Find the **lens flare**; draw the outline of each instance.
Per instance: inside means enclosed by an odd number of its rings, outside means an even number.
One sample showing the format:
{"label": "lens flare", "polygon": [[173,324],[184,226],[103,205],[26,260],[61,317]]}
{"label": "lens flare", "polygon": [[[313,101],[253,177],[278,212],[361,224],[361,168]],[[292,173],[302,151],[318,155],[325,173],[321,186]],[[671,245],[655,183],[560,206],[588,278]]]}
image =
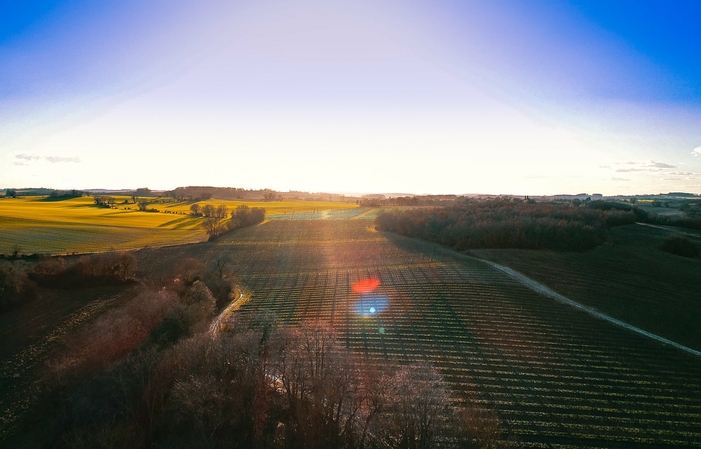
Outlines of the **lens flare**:
{"label": "lens flare", "polygon": [[357,314],[363,317],[370,317],[375,316],[382,312],[389,304],[389,299],[383,295],[367,295],[360,298],[356,304],[355,309]]}
{"label": "lens flare", "polygon": [[360,281],[353,284],[352,289],[354,292],[362,294],[369,293],[373,291],[380,285],[380,281],[375,278],[371,278]]}

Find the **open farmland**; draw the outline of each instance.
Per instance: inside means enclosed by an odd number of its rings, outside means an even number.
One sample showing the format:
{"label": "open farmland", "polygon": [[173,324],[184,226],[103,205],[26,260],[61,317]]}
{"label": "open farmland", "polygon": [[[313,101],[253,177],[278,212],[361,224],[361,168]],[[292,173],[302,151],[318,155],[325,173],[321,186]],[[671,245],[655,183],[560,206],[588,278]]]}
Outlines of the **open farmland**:
{"label": "open farmland", "polygon": [[[214,198],[203,201],[176,201],[167,199],[162,202],[155,202],[148,206],[163,212],[178,213],[184,213],[189,214],[192,204],[197,204],[202,207],[208,204],[213,206],[226,205],[231,211],[239,206],[244,205],[251,207],[266,208],[266,214],[270,216],[305,213],[312,213],[322,211],[332,211],[353,209],[357,209],[358,205],[354,202],[322,201],[291,200],[287,199],[280,201],[262,201],[226,200]],[[131,208],[136,209],[136,206],[130,205]]]}
{"label": "open farmland", "polygon": [[35,197],[0,200],[0,253],[11,254],[17,246],[21,253],[61,254],[103,251],[111,249],[134,249],[151,245],[155,246],[203,241],[207,236],[200,228],[200,221],[192,217],[118,209],[96,207],[92,198],[87,197],[59,200]]}
{"label": "open farmland", "polygon": [[[372,231],[369,219],[337,221],[274,221],[234,233],[213,244],[146,250],[139,255],[143,267],[174,263],[186,254],[210,261],[225,253],[235,261],[235,271],[252,298],[237,312],[244,319],[272,312],[281,323],[294,323],[306,320],[332,322],[348,346],[376,364],[428,361],[439,369],[455,392],[455,400],[481,404],[497,411],[505,429],[526,447],[701,447],[701,359],[617,327],[535,293],[482,262],[432,245]],[[379,285],[373,292],[357,293],[351,287],[366,279],[379,279]]]}
{"label": "open farmland", "polygon": [[610,229],[606,244],[585,252],[564,252],[511,249],[495,249],[473,250],[469,253],[510,267],[548,286],[571,299],[593,307],[616,318],[695,349],[701,351],[701,328],[698,324],[701,311],[701,259],[683,257],[667,253],[659,249],[665,238],[679,234],[701,246],[701,232],[689,229],[635,224]]}
{"label": "open farmland", "polygon": [[[201,219],[189,215],[192,202],[176,202],[169,199],[149,199],[155,201],[147,206],[160,212],[140,212],[135,204],[123,204],[124,200],[131,201],[130,197],[118,196],[113,208],[96,207],[92,197],[54,199],[42,197],[27,197],[0,200],[0,254],[10,254],[17,249],[24,254],[63,254],[136,249],[146,246],[158,246],[200,242],[207,238],[201,226]],[[248,202],[211,199],[197,204],[227,205],[230,211],[243,204],[253,207],[265,207],[268,215],[310,215],[324,219],[330,213],[349,217],[363,211],[354,203],[306,201]]]}

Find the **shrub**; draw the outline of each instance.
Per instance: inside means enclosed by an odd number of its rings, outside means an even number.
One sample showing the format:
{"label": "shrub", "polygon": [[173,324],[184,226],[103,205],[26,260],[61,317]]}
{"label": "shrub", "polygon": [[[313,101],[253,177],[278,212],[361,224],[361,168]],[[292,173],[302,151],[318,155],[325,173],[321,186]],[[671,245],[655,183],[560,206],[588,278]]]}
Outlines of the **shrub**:
{"label": "shrub", "polygon": [[41,262],[28,274],[34,281],[43,286],[69,288],[108,283],[124,283],[133,281],[133,277],[137,262],[135,256],[126,252],[119,253],[106,253],[80,257],[76,262],[69,264],[62,258],[50,259]]}
{"label": "shrub", "polygon": [[28,277],[26,267],[22,261],[18,263],[3,263],[0,267],[0,311],[5,311],[37,299],[39,296],[36,288],[36,284]]}
{"label": "shrub", "polygon": [[677,255],[685,257],[699,257],[699,250],[696,244],[687,238],[676,236],[666,238],[660,247],[664,251]]}
{"label": "shrub", "polygon": [[606,210],[571,206],[567,204],[541,203],[520,203],[499,199],[488,201],[469,203],[462,202],[449,207],[413,210],[385,213],[378,216],[375,221],[376,229],[436,242],[461,250],[472,248],[512,248],[581,251],[593,248],[605,241],[607,227],[635,223],[635,214],[631,211],[612,207]]}

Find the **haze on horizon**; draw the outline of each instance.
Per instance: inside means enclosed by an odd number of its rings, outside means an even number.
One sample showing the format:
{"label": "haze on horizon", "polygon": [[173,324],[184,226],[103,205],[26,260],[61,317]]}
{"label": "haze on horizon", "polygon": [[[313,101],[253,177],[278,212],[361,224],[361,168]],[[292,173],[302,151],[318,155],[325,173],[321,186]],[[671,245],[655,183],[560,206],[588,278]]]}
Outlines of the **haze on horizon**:
{"label": "haze on horizon", "polygon": [[426,1],[288,2],[266,1],[49,1],[7,2],[0,7],[0,187],[135,188],[169,189],[188,184],[340,192],[474,193],[546,194],[596,192],[608,195],[681,191],[701,193],[701,40],[698,23],[701,2],[695,1]]}

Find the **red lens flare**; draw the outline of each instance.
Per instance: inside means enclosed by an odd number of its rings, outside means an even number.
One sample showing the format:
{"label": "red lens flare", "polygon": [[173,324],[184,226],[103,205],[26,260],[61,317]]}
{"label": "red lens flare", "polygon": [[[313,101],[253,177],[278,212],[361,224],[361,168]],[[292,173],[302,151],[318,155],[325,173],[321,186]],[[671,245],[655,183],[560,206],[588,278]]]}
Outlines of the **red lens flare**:
{"label": "red lens flare", "polygon": [[369,293],[376,289],[380,284],[379,280],[375,278],[371,278],[356,282],[352,287],[353,291],[360,294]]}

